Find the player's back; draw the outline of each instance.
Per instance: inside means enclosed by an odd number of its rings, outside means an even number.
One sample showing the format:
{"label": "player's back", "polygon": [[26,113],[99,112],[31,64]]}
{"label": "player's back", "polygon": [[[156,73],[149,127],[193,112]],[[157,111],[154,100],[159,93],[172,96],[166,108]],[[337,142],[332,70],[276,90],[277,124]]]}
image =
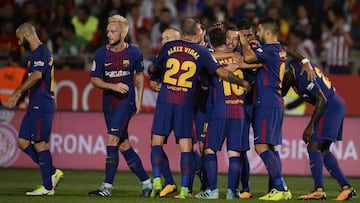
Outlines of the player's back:
{"label": "player's back", "polygon": [[[212,84],[214,87],[213,99],[214,105],[212,109],[212,114],[211,118],[214,119],[221,118],[236,119],[240,119],[244,118],[244,113],[243,108],[245,89],[241,86],[231,83],[220,78],[215,74],[212,79]],[[236,76],[244,80],[244,75],[242,69],[237,69],[232,73]],[[228,64],[233,63],[232,58],[228,58],[217,61],[220,65],[224,65]]]}
{"label": "player's back", "polygon": [[161,49],[159,54],[153,61],[154,67],[161,68],[164,73],[162,80],[162,86],[158,96],[158,101],[162,101],[175,104],[184,105],[189,105],[193,106],[194,100],[194,95],[196,88],[196,83],[200,71],[204,68],[208,68],[213,73],[219,66],[211,54],[206,48],[194,43],[181,40],[177,40],[166,43]]}
{"label": "player's back", "polygon": [[308,82],[306,73],[302,74],[301,76],[301,71],[302,65],[299,61],[293,60],[288,63],[294,68],[295,73],[296,83],[295,89],[296,93],[303,97],[306,101],[314,105],[316,102],[316,100],[314,96],[318,89],[321,89],[324,94],[325,97],[329,100],[333,99],[334,96],[339,96],[336,92],[330,80],[323,74],[319,68],[315,66],[314,69],[316,74],[316,78],[315,81],[309,81]]}
{"label": "player's back", "polygon": [[54,94],[54,66],[53,68],[54,62],[53,57],[51,53],[45,45],[41,45],[35,49],[32,53],[30,60],[28,74],[32,73],[36,70],[42,72],[42,77],[30,90],[30,105],[33,100],[37,100],[38,103],[42,100],[46,101],[53,100]]}

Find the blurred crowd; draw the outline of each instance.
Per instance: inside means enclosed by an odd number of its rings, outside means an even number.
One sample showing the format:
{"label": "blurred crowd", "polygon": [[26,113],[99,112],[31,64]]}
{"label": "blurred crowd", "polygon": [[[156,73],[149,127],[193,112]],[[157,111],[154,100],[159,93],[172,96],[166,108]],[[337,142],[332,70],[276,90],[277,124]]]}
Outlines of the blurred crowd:
{"label": "blurred crowd", "polygon": [[[360,0],[55,0],[51,1],[33,0],[0,0],[0,66],[7,65],[9,59],[21,61],[26,54],[19,47],[15,34],[15,30],[20,23],[27,21],[34,25],[43,43],[47,45],[56,57],[56,69],[87,69],[87,65],[90,60],[95,49],[106,42],[106,23],[108,16],[117,13],[127,18],[130,24],[128,41],[139,46],[144,56],[144,64],[149,63],[151,59],[158,51],[161,45],[161,32],[168,27],[178,28],[181,20],[187,17],[199,18],[206,28],[210,28],[215,22],[223,22],[229,25],[236,25],[241,19],[246,18],[255,24],[263,17],[270,16],[279,20],[281,31],[280,39],[285,45],[298,48],[305,56],[329,73],[358,74],[360,61],[356,61],[356,56],[360,56]],[[336,67],[332,70],[328,67]]]}

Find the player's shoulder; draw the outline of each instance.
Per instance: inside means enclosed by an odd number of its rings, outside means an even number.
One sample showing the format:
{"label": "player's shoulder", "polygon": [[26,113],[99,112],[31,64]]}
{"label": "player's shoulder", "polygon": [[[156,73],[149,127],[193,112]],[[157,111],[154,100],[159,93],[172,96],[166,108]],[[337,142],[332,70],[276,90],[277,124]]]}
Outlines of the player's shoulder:
{"label": "player's shoulder", "polygon": [[95,50],[95,54],[102,53],[106,52],[107,48],[106,45],[102,45],[102,46],[98,48]]}
{"label": "player's shoulder", "polygon": [[51,53],[48,47],[42,44],[34,50],[31,55],[31,58],[34,60],[42,60],[47,61],[45,60],[50,60],[51,54]]}
{"label": "player's shoulder", "polygon": [[46,45],[42,44],[36,48],[33,52],[33,54],[38,54],[43,56],[46,55],[50,55],[51,53],[49,49]]}
{"label": "player's shoulder", "polygon": [[133,44],[129,44],[127,49],[128,53],[129,51],[133,57],[134,56],[141,55],[142,54],[141,50],[138,46]]}

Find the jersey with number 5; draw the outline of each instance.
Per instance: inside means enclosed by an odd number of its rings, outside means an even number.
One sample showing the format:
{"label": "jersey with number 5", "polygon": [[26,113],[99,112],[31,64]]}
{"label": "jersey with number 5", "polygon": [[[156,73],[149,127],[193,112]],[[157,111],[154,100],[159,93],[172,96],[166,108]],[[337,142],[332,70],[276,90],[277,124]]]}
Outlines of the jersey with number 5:
{"label": "jersey with number 5", "polygon": [[256,96],[256,100],[255,107],[283,107],[284,105],[283,99],[281,93],[281,86],[284,75],[286,62],[286,52],[283,46],[279,42],[274,44],[265,44],[259,47],[254,50],[257,57],[258,62],[262,63],[263,67],[258,70],[256,75],[255,92]]}
{"label": "jersey with number 5", "polygon": [[193,43],[181,40],[175,40],[177,41],[172,41],[165,44],[160,51],[159,55],[153,59],[152,63],[157,68],[161,68],[164,74],[162,78],[162,85],[158,97],[158,101],[161,101],[179,105],[190,106],[194,106],[194,95],[196,88],[196,82],[200,71],[204,68],[208,68],[211,73],[215,72],[220,66],[211,54],[208,49],[195,43]]}

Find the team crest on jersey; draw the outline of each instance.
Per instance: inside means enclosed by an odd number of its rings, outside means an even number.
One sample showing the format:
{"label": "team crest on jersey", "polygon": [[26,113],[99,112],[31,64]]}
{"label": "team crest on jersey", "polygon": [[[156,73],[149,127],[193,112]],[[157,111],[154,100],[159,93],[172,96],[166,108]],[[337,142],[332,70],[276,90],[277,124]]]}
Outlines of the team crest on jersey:
{"label": "team crest on jersey", "polygon": [[123,65],[124,67],[128,67],[130,64],[130,60],[123,60]]}

